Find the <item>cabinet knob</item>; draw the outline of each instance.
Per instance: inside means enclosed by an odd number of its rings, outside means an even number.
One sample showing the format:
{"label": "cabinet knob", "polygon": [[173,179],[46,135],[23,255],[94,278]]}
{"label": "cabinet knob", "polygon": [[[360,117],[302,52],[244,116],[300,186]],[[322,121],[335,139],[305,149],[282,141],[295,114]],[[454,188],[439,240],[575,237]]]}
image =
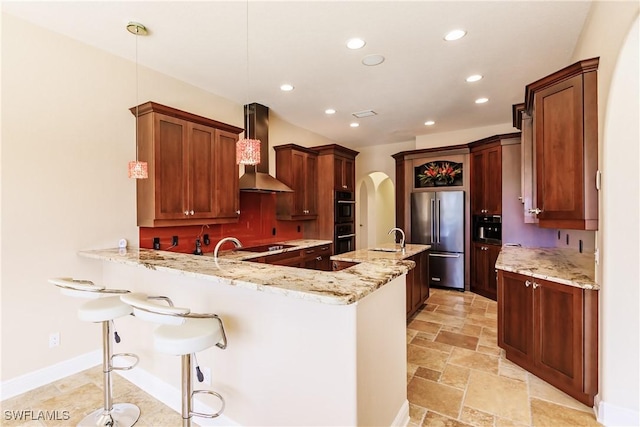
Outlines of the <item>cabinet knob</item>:
{"label": "cabinet knob", "polygon": [[536,208],[532,209],[529,209],[529,213],[531,213],[537,215],[542,212],[544,212],[540,209]]}
{"label": "cabinet knob", "polygon": [[528,280],[525,281],[525,286],[528,287],[532,284],[532,282]]}
{"label": "cabinet knob", "polygon": [[190,211],[189,212],[190,215],[194,215],[194,211],[192,210]]}
{"label": "cabinet knob", "polygon": [[189,211],[187,210],[185,210],[184,213],[184,215],[188,216],[189,215]]}
{"label": "cabinet knob", "polygon": [[318,261],[321,261],[322,260],[322,256],[320,256],[316,257],[317,262]]}
{"label": "cabinet knob", "polygon": [[240,210],[237,210],[236,213],[238,215],[240,215]]}
{"label": "cabinet knob", "polygon": [[539,283],[536,283],[534,280],[533,285],[533,289],[535,289],[539,287]]}
{"label": "cabinet knob", "polygon": [[482,252],[483,251],[487,251],[489,249],[486,247],[481,247]]}
{"label": "cabinet knob", "polygon": [[342,188],[346,189],[349,187],[346,185],[342,185]]}

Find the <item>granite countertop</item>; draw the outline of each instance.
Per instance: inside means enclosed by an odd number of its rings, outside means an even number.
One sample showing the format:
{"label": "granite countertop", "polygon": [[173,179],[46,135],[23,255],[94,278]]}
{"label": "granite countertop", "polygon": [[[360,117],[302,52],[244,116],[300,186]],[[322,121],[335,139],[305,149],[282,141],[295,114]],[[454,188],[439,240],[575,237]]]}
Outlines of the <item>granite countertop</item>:
{"label": "granite countertop", "polygon": [[399,244],[390,243],[386,243],[375,246],[373,249],[384,249],[380,251],[369,249],[362,249],[331,256],[331,260],[354,262],[375,262],[381,260],[404,260],[426,250],[430,249],[431,245],[407,244],[403,251]]}
{"label": "granite countertop", "polygon": [[[290,252],[317,246],[332,244],[333,242],[329,240],[305,239],[296,239],[298,240],[293,240],[271,243],[268,244],[273,246],[282,245],[290,245],[294,246],[285,248],[262,252],[246,251],[242,247],[237,249],[222,251],[218,254],[220,258],[238,260],[249,260],[265,256],[266,255],[272,255],[286,252]],[[205,256],[212,256],[214,253],[206,253]]]}
{"label": "granite countertop", "polygon": [[415,266],[414,261],[380,258],[355,265],[340,271],[322,271],[244,261],[244,259],[320,245],[331,242],[322,240],[283,241],[284,244],[296,244],[295,248],[290,248],[262,253],[235,251],[228,251],[214,260],[210,254],[202,256],[139,248],[86,250],[78,253],[82,257],[134,266],[145,267],[149,269],[187,276],[233,286],[329,304],[341,305],[352,304],[370,294],[393,279],[406,273]]}
{"label": "granite countertop", "polygon": [[561,248],[532,248],[503,246],[495,265],[496,269],[513,272],[558,283],[564,284],[589,290],[599,290],[600,286],[595,282],[595,261],[593,253],[581,253],[575,249]]}

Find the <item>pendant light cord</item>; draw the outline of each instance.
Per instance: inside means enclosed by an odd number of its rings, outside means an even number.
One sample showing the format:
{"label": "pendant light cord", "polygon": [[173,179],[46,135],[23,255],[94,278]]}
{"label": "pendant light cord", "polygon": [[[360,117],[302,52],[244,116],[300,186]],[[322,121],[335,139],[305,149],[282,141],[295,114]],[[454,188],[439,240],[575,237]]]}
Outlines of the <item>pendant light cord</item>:
{"label": "pendant light cord", "polygon": [[136,75],[136,83],[135,81],[136,89],[136,118],[135,122],[136,140],[136,164],[138,161],[139,150],[138,145],[138,124],[139,116],[138,112],[139,104],[139,91],[138,84],[139,80],[138,73],[138,46],[139,28],[140,27],[136,26],[136,32],[135,36],[136,38],[135,47]]}
{"label": "pendant light cord", "polygon": [[245,139],[250,139],[250,135],[249,128],[250,122],[249,113],[250,115],[249,106],[249,97],[249,58],[249,0],[247,0],[246,5],[246,84],[245,105],[243,108],[246,122]]}

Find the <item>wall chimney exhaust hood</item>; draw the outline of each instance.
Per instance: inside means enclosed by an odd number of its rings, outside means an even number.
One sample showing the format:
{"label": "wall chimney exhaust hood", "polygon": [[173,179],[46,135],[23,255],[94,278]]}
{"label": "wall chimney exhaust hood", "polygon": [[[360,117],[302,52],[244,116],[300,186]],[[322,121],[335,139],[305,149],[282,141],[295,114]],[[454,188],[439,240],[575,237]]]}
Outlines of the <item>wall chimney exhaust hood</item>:
{"label": "wall chimney exhaust hood", "polygon": [[259,164],[254,166],[249,165],[245,165],[245,172],[239,181],[239,187],[240,191],[251,192],[294,192],[291,188],[269,175],[269,153],[270,149],[269,144],[268,130],[269,122],[269,108],[257,103],[252,103],[244,106],[245,130],[247,138],[254,139],[258,139],[261,141],[260,156],[261,160]]}

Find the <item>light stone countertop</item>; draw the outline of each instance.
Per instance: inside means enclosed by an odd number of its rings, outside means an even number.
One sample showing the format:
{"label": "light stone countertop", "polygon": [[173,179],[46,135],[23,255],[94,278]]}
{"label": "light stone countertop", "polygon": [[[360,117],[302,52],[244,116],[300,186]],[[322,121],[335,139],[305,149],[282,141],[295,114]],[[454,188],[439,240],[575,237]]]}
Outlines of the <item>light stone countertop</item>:
{"label": "light stone countertop", "polygon": [[131,248],[121,250],[117,248],[79,251],[78,255],[82,257],[134,266],[196,278],[243,288],[283,295],[289,297],[329,304],[340,305],[352,304],[368,295],[397,277],[406,273],[415,266],[414,261],[379,258],[367,262],[363,262],[340,271],[322,271],[244,261],[244,259],[320,245],[331,242],[324,240],[283,241],[282,244],[296,244],[296,247],[267,253],[254,253],[241,251],[224,253],[215,261],[210,254],[201,256],[149,249]]}
{"label": "light stone countertop", "polygon": [[372,249],[377,249],[377,248],[397,251],[395,252],[378,251],[370,249],[362,249],[345,253],[333,255],[330,260],[353,262],[375,262],[381,260],[403,260],[413,256],[419,253],[430,249],[431,245],[411,244],[407,244],[403,251],[399,244],[387,243],[383,244],[377,245]]}
{"label": "light stone countertop", "polygon": [[575,249],[563,248],[532,248],[503,246],[495,265],[496,269],[518,273],[528,276],[589,290],[599,290],[600,288],[595,279],[595,261],[593,253],[581,253]]}

